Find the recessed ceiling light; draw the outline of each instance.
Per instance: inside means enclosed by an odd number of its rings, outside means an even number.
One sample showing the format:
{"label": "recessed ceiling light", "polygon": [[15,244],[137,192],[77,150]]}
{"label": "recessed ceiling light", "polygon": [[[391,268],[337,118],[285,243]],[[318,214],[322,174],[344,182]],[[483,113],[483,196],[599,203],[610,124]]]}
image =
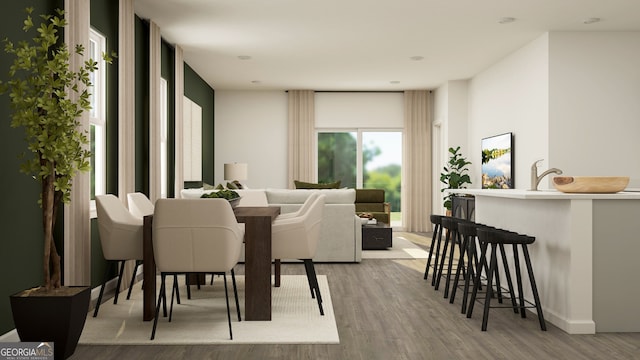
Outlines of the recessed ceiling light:
{"label": "recessed ceiling light", "polygon": [[424,57],[422,56],[411,56],[410,59],[414,61],[419,61],[424,59]]}
{"label": "recessed ceiling light", "polygon": [[591,24],[596,23],[600,21],[601,21],[601,19],[596,17],[591,17],[593,18],[588,18],[583,20],[583,23],[586,24]]}
{"label": "recessed ceiling light", "polygon": [[399,84],[400,82],[401,81],[393,80],[395,81],[390,81],[390,84]]}
{"label": "recessed ceiling light", "polygon": [[258,80],[254,80],[250,82],[253,84],[259,84],[262,82]]}
{"label": "recessed ceiling light", "polygon": [[245,55],[241,55],[237,57],[239,58],[237,59],[244,60],[248,60],[252,58],[251,56]]}
{"label": "recessed ceiling light", "polygon": [[516,19],[513,17],[503,17],[499,19],[498,18],[498,23],[501,24],[506,24],[514,22]]}

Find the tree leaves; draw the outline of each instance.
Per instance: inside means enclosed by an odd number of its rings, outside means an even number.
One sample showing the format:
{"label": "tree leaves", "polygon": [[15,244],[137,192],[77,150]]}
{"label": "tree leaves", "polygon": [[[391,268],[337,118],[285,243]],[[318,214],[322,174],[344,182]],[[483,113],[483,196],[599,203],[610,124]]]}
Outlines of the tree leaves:
{"label": "tree leaves", "polygon": [[[471,179],[467,173],[469,168],[466,166],[472,163],[468,161],[460,154],[460,146],[455,148],[451,147],[448,150],[450,154],[448,165],[443,167],[444,172],[440,174],[440,181],[447,186],[442,188],[440,192],[444,192],[448,189],[455,189],[466,188],[465,184],[471,184]],[[444,197],[444,207],[451,210],[452,201],[451,200],[453,194],[448,193]]]}

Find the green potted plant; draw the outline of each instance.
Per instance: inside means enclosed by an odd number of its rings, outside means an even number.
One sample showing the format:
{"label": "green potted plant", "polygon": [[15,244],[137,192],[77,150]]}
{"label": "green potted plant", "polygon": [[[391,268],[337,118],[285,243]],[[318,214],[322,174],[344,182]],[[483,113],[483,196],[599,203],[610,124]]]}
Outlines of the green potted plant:
{"label": "green potted plant", "polygon": [[[467,165],[472,164],[464,158],[460,152],[460,146],[455,148],[451,147],[448,150],[450,154],[448,162],[448,166],[444,166],[443,170],[445,171],[440,174],[440,181],[447,186],[441,189],[441,192],[445,192],[449,189],[459,189],[466,188],[466,184],[471,184],[471,180],[468,174],[468,170]],[[444,200],[444,206],[449,213],[452,209],[452,200],[453,194],[447,192],[443,198]]]}
{"label": "green potted plant", "polygon": [[[22,29],[27,33],[37,32],[30,40],[13,43],[8,38],[4,40],[4,52],[14,59],[8,70],[8,79],[0,82],[0,93],[9,95],[12,114],[10,126],[24,128],[27,152],[21,170],[41,184],[39,204],[42,209],[43,238],[43,284],[11,296],[11,305],[17,332],[22,341],[54,341],[55,358],[65,358],[73,354],[83,326],[90,300],[90,287],[63,287],[61,283],[61,258],[56,248],[53,237],[57,212],[61,204],[69,202],[73,178],[80,171],[90,170],[90,154],[86,132],[81,129],[78,117],[85,111],[90,109],[90,74],[97,69],[97,62],[92,59],[84,62],[78,69],[70,69],[70,56],[82,56],[84,49],[82,45],[76,45],[71,52],[68,47],[59,37],[67,23],[63,10],[56,10],[56,15],[40,15],[35,24],[32,16],[33,8],[26,8],[27,16]],[[60,338],[60,326],[68,324],[74,312],[81,316],[80,328],[70,330],[75,341]],[[27,309],[27,318],[23,319],[16,313],[33,304],[36,309]],[[55,308],[61,303],[77,306],[69,311]],[[22,328],[31,322],[36,326],[35,332]],[[53,330],[52,336],[42,332]],[[53,305],[41,301],[54,301]],[[105,55],[105,61],[110,62],[110,58]]]}

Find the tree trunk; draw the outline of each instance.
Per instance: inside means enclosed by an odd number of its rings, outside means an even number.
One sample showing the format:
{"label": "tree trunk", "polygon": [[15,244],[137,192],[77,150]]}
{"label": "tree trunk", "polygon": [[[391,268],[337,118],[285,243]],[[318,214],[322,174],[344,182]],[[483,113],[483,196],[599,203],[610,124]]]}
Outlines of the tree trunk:
{"label": "tree trunk", "polygon": [[[52,288],[58,288],[61,286],[60,275],[60,258],[57,252],[53,238],[53,232],[55,221],[55,208],[56,204],[55,197],[56,193],[54,184],[55,180],[55,174],[53,171],[43,180],[42,187],[42,199],[44,244],[43,268],[44,282],[44,286],[48,291]],[[52,169],[54,167],[49,163],[49,168]]]}

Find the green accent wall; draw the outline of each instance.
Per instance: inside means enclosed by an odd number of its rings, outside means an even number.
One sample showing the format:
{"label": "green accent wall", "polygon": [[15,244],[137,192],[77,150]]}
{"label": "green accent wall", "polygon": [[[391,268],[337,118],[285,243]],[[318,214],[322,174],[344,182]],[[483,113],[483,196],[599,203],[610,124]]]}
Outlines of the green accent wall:
{"label": "green accent wall", "polygon": [[202,107],[202,149],[203,153],[202,160],[203,161],[202,168],[203,182],[213,184],[214,182],[214,91],[189,65],[185,63],[184,71],[185,83],[184,95]]}
{"label": "green accent wall", "polygon": [[[23,130],[10,127],[10,113],[9,98],[6,94],[0,96],[0,162],[3,174],[0,178],[0,187],[3,191],[0,207],[0,273],[3,274],[0,283],[0,334],[4,334],[14,328],[9,301],[9,296],[22,290],[41,285],[43,280],[42,271],[43,241],[41,208],[37,205],[40,192],[39,184],[27,175],[19,171],[21,161],[18,156],[27,151]],[[24,11],[26,6],[34,6],[34,14],[52,13],[54,9],[62,6],[62,1],[42,0],[32,0],[27,3],[20,1],[3,2],[0,14],[0,39],[8,38],[15,42],[33,37],[25,34],[22,28],[26,13]],[[0,80],[7,80],[9,66],[13,62],[13,58],[0,51]]]}

